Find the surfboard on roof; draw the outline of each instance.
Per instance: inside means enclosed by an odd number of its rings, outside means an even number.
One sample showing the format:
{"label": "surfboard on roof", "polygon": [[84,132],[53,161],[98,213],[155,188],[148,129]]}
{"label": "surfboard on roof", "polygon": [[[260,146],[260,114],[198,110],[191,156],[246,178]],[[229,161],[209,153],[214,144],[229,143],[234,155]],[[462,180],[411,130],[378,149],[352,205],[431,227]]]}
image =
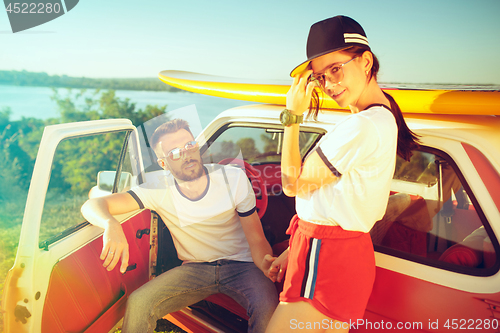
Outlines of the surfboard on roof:
{"label": "surfboard on roof", "polygon": [[[454,90],[382,88],[387,92],[392,95],[399,105],[403,113],[442,114],[469,115],[500,115],[500,91]],[[231,78],[181,71],[166,70],[159,73],[159,77],[164,83],[183,90],[219,97],[263,103],[282,105],[286,105],[286,95],[291,82],[281,81],[268,82],[264,83],[254,80]],[[336,102],[324,94],[321,98],[321,107],[326,109],[349,110],[338,106]]]}

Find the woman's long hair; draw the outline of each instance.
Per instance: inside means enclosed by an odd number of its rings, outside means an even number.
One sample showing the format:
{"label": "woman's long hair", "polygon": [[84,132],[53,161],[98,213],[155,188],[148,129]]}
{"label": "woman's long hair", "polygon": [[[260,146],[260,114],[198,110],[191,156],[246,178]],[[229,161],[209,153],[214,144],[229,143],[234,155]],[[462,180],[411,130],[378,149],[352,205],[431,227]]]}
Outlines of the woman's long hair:
{"label": "woman's long hair", "polygon": [[[391,95],[383,91],[384,94],[390,103],[391,111],[395,118],[398,128],[398,132],[397,155],[398,155],[407,161],[409,161],[412,155],[412,150],[418,149],[419,143],[418,136],[409,129],[403,117],[401,110],[399,106]],[[310,107],[307,117],[316,120],[320,107],[320,96],[316,89],[314,89]],[[358,46],[354,46],[350,48],[342,51],[355,56],[361,56],[365,51],[372,52],[365,47]],[[377,57],[372,53],[373,57],[373,64],[368,78],[377,80],[377,76],[380,66]]]}

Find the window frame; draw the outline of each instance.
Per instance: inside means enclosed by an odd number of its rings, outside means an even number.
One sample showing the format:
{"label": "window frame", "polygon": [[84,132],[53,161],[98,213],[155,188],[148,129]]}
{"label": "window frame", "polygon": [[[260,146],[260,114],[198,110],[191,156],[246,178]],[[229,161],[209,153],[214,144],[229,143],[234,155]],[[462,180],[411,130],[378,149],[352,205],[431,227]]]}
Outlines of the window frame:
{"label": "window frame", "polygon": [[[214,132],[210,136],[200,147],[201,157],[217,139],[227,130],[231,128],[238,127],[265,129],[284,130],[284,126],[276,124],[264,123],[259,122],[253,123],[240,122],[236,121],[237,122],[230,122],[226,123],[221,126]],[[300,131],[302,132],[315,133],[319,135],[314,142],[309,148],[304,155],[304,158],[311,152],[323,136],[327,134],[327,131],[321,128],[312,127],[306,126],[301,126]],[[266,163],[259,162],[255,163],[251,163],[256,165],[267,164],[276,164],[276,162],[272,162]]]}
{"label": "window frame", "polygon": [[418,150],[423,152],[432,154],[446,161],[451,167],[457,176],[474,208],[492,243],[496,256],[496,262],[491,268],[479,268],[462,266],[433,259],[428,258],[383,246],[374,244],[374,251],[401,259],[452,272],[462,274],[481,277],[492,276],[496,274],[500,268],[500,246],[498,240],[477,199],[472,189],[466,180],[454,159],[447,153],[437,148],[424,145],[420,145]]}
{"label": "window frame", "polygon": [[[58,143],[53,156],[55,157],[59,147],[64,142],[69,140],[100,135],[106,134],[123,132],[124,139],[117,164],[116,174],[113,186],[112,193],[116,193],[124,160],[126,156],[129,138],[131,137],[132,130],[122,129],[124,130],[106,131],[66,137]],[[92,224],[87,221],[83,221],[83,222],[75,224],[52,236],[46,239],[42,240],[39,239],[38,248],[48,252],[49,246]],[[43,222],[43,213],[40,222],[40,229]],[[53,170],[52,168],[49,177],[49,185]],[[52,159],[51,164],[51,169],[54,161]],[[44,200],[43,207],[46,204]]]}

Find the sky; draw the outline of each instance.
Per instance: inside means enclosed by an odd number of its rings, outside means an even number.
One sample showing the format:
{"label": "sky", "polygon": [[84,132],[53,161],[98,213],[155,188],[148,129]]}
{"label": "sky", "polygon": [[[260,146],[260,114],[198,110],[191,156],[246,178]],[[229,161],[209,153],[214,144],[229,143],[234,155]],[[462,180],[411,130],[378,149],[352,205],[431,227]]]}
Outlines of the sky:
{"label": "sky", "polygon": [[500,0],[421,0],[417,1],[397,0],[344,0],[286,1],[258,0],[241,1],[233,0],[174,0],[146,0],[142,1],[120,0],[81,0],[72,10],[54,20],[22,32],[12,33],[7,13],[0,10],[0,70],[24,70],[59,75],[111,78],[156,77],[161,70],[181,70],[221,76],[262,80],[288,79],[291,69],[306,59],[305,46],[310,26],[315,22],[337,15],[347,15],[358,21],[366,31],[372,50],[382,63],[378,81],[392,83],[500,84],[500,65],[498,59],[500,52]]}

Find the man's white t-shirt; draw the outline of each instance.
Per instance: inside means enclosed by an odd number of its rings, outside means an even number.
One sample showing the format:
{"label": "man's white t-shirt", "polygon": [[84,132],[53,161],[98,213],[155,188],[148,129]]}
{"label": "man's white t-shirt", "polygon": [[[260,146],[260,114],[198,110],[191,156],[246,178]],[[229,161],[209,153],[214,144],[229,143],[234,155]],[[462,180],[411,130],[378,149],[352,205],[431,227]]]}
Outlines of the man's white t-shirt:
{"label": "man's white t-shirt", "polygon": [[374,223],[382,218],[386,210],[390,189],[391,181],[394,174],[396,158],[398,129],[395,119],[391,111],[380,105],[376,105],[356,114],[351,115],[336,125],[334,129],[319,142],[315,150],[330,169],[339,179],[307,194],[296,197],[296,208],[298,216],[303,220],[322,225],[339,225],[345,230],[368,232],[373,227]]}
{"label": "man's white t-shirt", "polygon": [[236,167],[216,165],[205,165],[204,168],[208,175],[208,182],[206,190],[198,200],[192,200],[186,197],[180,192],[177,182],[169,172],[162,170],[148,174],[148,182],[132,188],[129,192],[139,204],[139,206],[153,210],[159,214],[170,231],[180,260],[191,262],[209,262],[221,259],[251,262],[252,258],[249,247],[239,217],[251,215],[255,210],[256,205],[254,192],[244,172]]}

